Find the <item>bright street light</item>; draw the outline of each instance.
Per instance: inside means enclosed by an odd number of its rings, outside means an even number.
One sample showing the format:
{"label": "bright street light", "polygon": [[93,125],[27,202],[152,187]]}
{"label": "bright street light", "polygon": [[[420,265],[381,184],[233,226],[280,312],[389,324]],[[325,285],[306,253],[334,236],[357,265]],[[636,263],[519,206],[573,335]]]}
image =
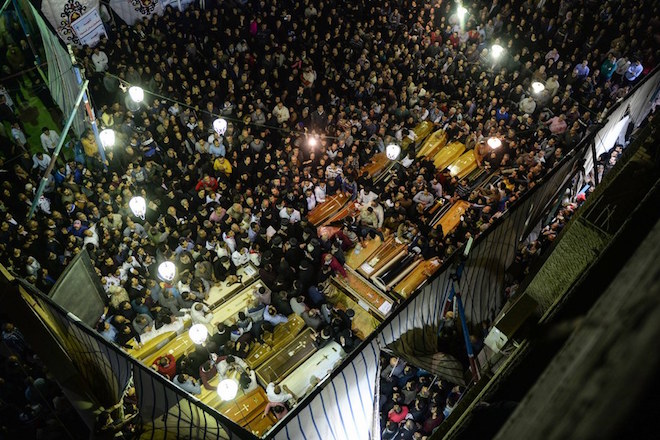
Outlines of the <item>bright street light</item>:
{"label": "bright street light", "polygon": [[235,380],[231,379],[225,379],[219,382],[217,389],[217,392],[219,396],[223,401],[227,401],[231,400],[236,396],[238,389],[238,384]]}
{"label": "bright street light", "polygon": [[491,49],[491,53],[493,58],[496,60],[500,58],[504,51],[504,49],[501,45],[497,44],[494,44]]}
{"label": "bright street light", "polygon": [[130,94],[131,99],[137,103],[143,101],[144,97],[144,91],[141,87],[137,86],[131,86],[128,90],[129,96]]}
{"label": "bright street light", "polygon": [[391,160],[397,160],[401,152],[401,147],[397,144],[390,144],[386,146],[386,157]]}
{"label": "bright street light", "polygon": [[129,202],[129,207],[135,216],[143,220],[145,219],[146,209],[146,201],[143,197],[139,196],[134,196],[136,197],[131,198]]}
{"label": "bright street light", "polygon": [[318,137],[317,135],[312,133],[311,135],[308,135],[307,142],[309,147],[313,148],[317,146],[318,144]]}
{"label": "bright street light", "polygon": [[501,147],[502,143],[502,142],[499,138],[495,137],[492,137],[487,140],[487,145],[492,149],[497,149]]}
{"label": "bright street light", "polygon": [[223,136],[226,131],[228,125],[226,120],[222,118],[218,118],[213,121],[213,128],[216,133],[221,136]]}
{"label": "bright street light", "polygon": [[190,327],[188,334],[190,338],[194,344],[199,345],[205,342],[208,336],[208,330],[205,325],[201,324],[195,324]]}
{"label": "bright street light", "polygon": [[176,267],[174,263],[170,261],[163,261],[158,267],[158,274],[163,280],[167,282],[171,282],[174,278],[176,273]]}
{"label": "bright street light", "polygon": [[115,142],[115,134],[114,130],[108,128],[103,130],[99,133],[99,137],[101,141],[103,149],[108,148],[113,146]]}
{"label": "bright street light", "polygon": [[535,81],[531,83],[531,86],[534,93],[538,94],[545,90],[545,86],[543,83],[536,81]]}

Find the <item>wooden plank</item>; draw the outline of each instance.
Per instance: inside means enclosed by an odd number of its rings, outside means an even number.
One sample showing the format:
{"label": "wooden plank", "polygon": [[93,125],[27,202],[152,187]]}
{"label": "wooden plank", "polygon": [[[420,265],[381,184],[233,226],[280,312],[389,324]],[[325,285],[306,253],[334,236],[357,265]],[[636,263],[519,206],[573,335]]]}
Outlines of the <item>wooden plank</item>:
{"label": "wooden plank", "polygon": [[314,340],[312,336],[314,332],[311,328],[307,328],[288,344],[277,353],[255,370],[259,382],[265,387],[271,382],[278,382],[282,380],[317,350]]}

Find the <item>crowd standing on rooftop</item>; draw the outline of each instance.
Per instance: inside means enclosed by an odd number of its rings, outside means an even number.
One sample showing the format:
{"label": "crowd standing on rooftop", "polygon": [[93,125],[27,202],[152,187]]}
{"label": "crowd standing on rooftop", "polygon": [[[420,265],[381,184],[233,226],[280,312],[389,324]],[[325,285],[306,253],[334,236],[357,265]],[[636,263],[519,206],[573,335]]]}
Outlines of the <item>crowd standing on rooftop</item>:
{"label": "crowd standing on rooftop", "polygon": [[[108,310],[97,328],[109,339],[125,347],[143,332],[166,325],[207,298],[210,286],[235,275],[238,269],[251,261],[268,289],[259,299],[264,311],[250,331],[244,331],[221,355],[242,358],[259,335],[296,309],[349,349],[357,342],[341,318],[324,311],[323,282],[331,275],[343,276],[344,251],[371,236],[391,233],[427,258],[448,256],[470,237],[478,235],[561,160],[590,131],[603,112],[621,98],[656,65],[658,54],[658,3],[648,0],[635,3],[555,0],[474,2],[464,17],[457,15],[457,3],[446,1],[261,2],[201,2],[181,11],[167,7],[163,16],[153,16],[131,26],[119,24],[95,47],[76,50],[76,57],[86,68],[100,125],[115,130],[118,139],[102,163],[92,131],[81,136],[73,162],[59,160],[39,201],[32,199],[60,134],[53,128],[44,128],[40,145],[30,145],[14,126],[12,148],[24,154],[3,166],[0,259],[16,273],[48,292],[68,263],[85,247],[109,295]],[[375,182],[361,173],[361,168],[390,142],[401,142],[414,126],[425,119],[476,151],[480,167],[506,176],[498,185],[475,188],[422,158],[407,167],[396,165],[391,179]],[[362,210],[336,234],[319,236],[306,217],[310,211],[338,192],[349,194]],[[463,198],[472,204],[457,229],[446,236],[429,225],[429,208],[441,198],[447,204]],[[178,277],[173,285],[159,282],[157,265],[166,259],[177,263]],[[148,201],[145,221],[135,216],[127,203],[138,194]],[[10,90],[0,95],[3,119],[16,123]],[[132,84],[145,88],[145,102],[136,107],[123,91]],[[230,123],[223,136],[213,132],[213,121],[220,115]],[[504,141],[501,148],[490,151],[484,142],[493,135]],[[494,42],[505,48],[499,59],[491,55]],[[34,219],[26,219],[31,203],[38,203]],[[543,83],[544,91],[533,93],[531,82]],[[184,385],[189,378],[181,374],[171,377]],[[414,432],[395,438],[416,438]]]}

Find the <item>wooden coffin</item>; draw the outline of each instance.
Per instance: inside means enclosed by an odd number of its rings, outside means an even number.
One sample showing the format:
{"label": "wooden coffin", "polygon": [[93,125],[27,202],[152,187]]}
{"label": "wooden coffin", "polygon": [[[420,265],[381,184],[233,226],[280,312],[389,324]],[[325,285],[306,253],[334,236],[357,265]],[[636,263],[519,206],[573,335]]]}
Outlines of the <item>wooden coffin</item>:
{"label": "wooden coffin", "polygon": [[403,138],[401,143],[401,147],[403,152],[407,151],[411,147],[415,147],[423,142],[426,137],[430,134],[433,129],[433,124],[429,121],[423,121],[414,127],[413,132],[415,133],[416,139],[413,140],[407,133]]}
{"label": "wooden coffin", "polygon": [[177,336],[159,350],[144,359],[143,363],[148,366],[151,366],[157,358],[163,355],[172,354],[176,360],[177,359],[184,354],[194,350],[195,345],[189,337],[188,332],[185,332]]}
{"label": "wooden coffin", "polygon": [[278,421],[276,417],[270,411],[267,416],[264,417],[260,416],[252,420],[245,428],[253,434],[258,437],[263,437]]}
{"label": "wooden coffin", "polygon": [[447,141],[447,134],[442,128],[432,133],[424,142],[419,150],[416,155],[417,158],[425,157],[432,158],[446,145]]}
{"label": "wooden coffin", "polygon": [[463,200],[459,200],[452,205],[447,212],[447,213],[443,215],[437,223],[433,225],[435,229],[440,225],[442,226],[443,236],[446,236],[452,232],[458,226],[460,222],[460,218],[467,210],[470,206],[469,202]]}
{"label": "wooden coffin", "polygon": [[246,363],[250,368],[255,369],[269,359],[297,336],[305,325],[304,321],[298,314],[293,314],[288,317],[288,322],[276,325],[273,332],[265,343],[256,343],[245,360]]}
{"label": "wooden coffin", "polygon": [[238,269],[237,276],[240,276],[241,281],[230,285],[225,280],[212,286],[209,291],[209,297],[205,302],[212,310],[218,307],[229,298],[254,282],[258,277],[258,270],[251,264]]}
{"label": "wooden coffin", "polygon": [[478,167],[475,155],[473,150],[469,150],[462,155],[452,163],[449,167],[450,172],[451,176],[455,176],[461,179],[468,175]]}
{"label": "wooden coffin", "polygon": [[213,317],[211,323],[214,328],[218,323],[225,322],[235,322],[239,311],[245,311],[245,309],[255,307],[259,304],[253,293],[253,292],[263,286],[263,282],[259,280],[222,303],[215,309],[213,311]]}
{"label": "wooden coffin", "polygon": [[365,247],[357,246],[346,253],[346,265],[352,269],[357,270],[370,256],[374,252],[379,248],[382,242],[377,235],[374,239],[369,239]]}
{"label": "wooden coffin", "polygon": [[[171,331],[169,332],[162,333],[144,342],[140,348],[135,348],[127,350],[128,354],[139,360],[142,360],[152,355],[157,352],[177,336],[177,332]],[[132,346],[136,347],[137,342]]]}
{"label": "wooden coffin", "polygon": [[407,266],[404,270],[388,283],[386,287],[388,290],[393,288],[419,265],[423,260],[422,256],[418,256],[412,263]]}
{"label": "wooden coffin", "polygon": [[[217,392],[217,387],[221,379],[221,375],[217,374],[212,378],[208,381],[209,385],[214,388],[209,390],[202,385],[202,390],[200,394],[195,396],[200,400],[209,406],[218,409],[223,403],[223,402]],[[227,374],[227,378],[231,378],[238,381],[240,378],[239,374],[235,372],[230,372],[232,373]],[[241,391],[239,386],[238,396],[242,395]]]}
{"label": "wooden coffin", "polygon": [[320,381],[338,365],[346,354],[340,345],[333,341],[317,351],[313,355],[297,368],[281,382],[281,385],[288,387],[297,399],[301,399],[316,386],[316,384]]}
{"label": "wooden coffin", "polygon": [[282,380],[314,353],[317,349],[312,336],[314,331],[310,328],[306,329],[259,367],[255,371],[258,381],[265,387],[271,382],[278,382]]}
{"label": "wooden coffin", "polygon": [[333,282],[342,289],[344,293],[351,297],[357,302],[359,306],[382,319],[386,317],[392,309],[393,303],[390,298],[365,280],[357,273],[351,269],[347,269],[347,278],[339,276],[333,277]]}
{"label": "wooden coffin", "polygon": [[369,177],[375,177],[388,167],[391,163],[384,152],[382,152],[374,155],[368,163],[360,169],[360,174],[361,176],[365,171]]}
{"label": "wooden coffin", "polygon": [[464,153],[466,148],[464,144],[459,142],[452,142],[444,146],[433,158],[434,166],[439,170],[443,170],[455,161]]}
{"label": "wooden coffin", "polygon": [[337,194],[327,197],[325,202],[318,205],[311,211],[309,213],[307,217],[310,223],[316,226],[322,225],[325,220],[342,209],[350,200],[350,196],[348,196],[343,192],[338,192]]}
{"label": "wooden coffin", "polygon": [[407,297],[418,288],[442,266],[439,258],[436,257],[429,260],[424,261],[419,264],[400,282],[393,289],[402,296]]}
{"label": "wooden coffin", "polygon": [[[264,389],[259,387],[254,390],[244,395],[239,395],[231,401],[224,402],[219,406],[218,411],[234,422],[243,427],[247,427],[256,420],[261,418],[269,401]],[[268,419],[271,421],[274,419]]]}
{"label": "wooden coffin", "polygon": [[369,309],[364,309],[357,301],[354,297],[345,292],[342,287],[335,283],[331,283],[327,296],[328,302],[338,308],[345,311],[351,308],[355,313],[352,322],[352,328],[354,335],[361,339],[364,339],[377,329],[383,320]]}
{"label": "wooden coffin", "polygon": [[363,264],[356,271],[366,278],[370,278],[378,275],[380,270],[394,262],[405,256],[407,246],[402,243],[397,243],[394,237],[389,237],[382,244]]}
{"label": "wooden coffin", "polygon": [[358,204],[354,202],[350,202],[341,209],[336,213],[327,218],[323,223],[324,225],[331,224],[344,220],[345,218],[352,217],[359,213]]}

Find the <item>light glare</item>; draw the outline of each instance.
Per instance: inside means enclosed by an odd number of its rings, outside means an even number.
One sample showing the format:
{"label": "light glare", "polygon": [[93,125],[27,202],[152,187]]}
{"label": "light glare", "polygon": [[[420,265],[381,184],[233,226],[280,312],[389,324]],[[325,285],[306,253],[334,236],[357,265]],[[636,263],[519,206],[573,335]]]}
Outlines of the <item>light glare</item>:
{"label": "light glare", "polygon": [[166,282],[170,282],[174,279],[176,272],[176,267],[174,263],[170,261],[163,261],[158,267],[158,273],[161,278]]}
{"label": "light glare", "polygon": [[104,129],[99,133],[99,137],[101,141],[103,148],[108,148],[113,146],[115,142],[115,134],[114,130],[110,129]]}
{"label": "light glare", "polygon": [[497,44],[494,44],[491,49],[491,52],[494,59],[496,59],[496,60],[500,58],[504,51],[504,49],[501,45]]}
{"label": "light glare", "polygon": [[144,91],[141,87],[137,86],[131,86],[128,90],[129,96],[130,94],[131,99],[137,103],[142,102],[144,98]]}
{"label": "light glare", "polygon": [[199,345],[205,342],[208,336],[208,329],[202,324],[195,324],[190,327],[188,334],[190,338],[194,344]]}
{"label": "light glare", "polygon": [[238,389],[238,384],[235,380],[231,379],[224,379],[219,383],[217,388],[217,392],[220,398],[224,401],[232,400],[236,396]]}
{"label": "light glare", "polygon": [[488,146],[493,149],[497,149],[502,146],[502,142],[499,138],[495,137],[492,137],[487,140],[487,142]]}
{"label": "light glare", "polygon": [[386,155],[388,159],[392,160],[396,160],[399,156],[401,152],[401,147],[397,144],[390,144],[386,146]]}
{"label": "light glare", "polygon": [[545,90],[545,87],[543,83],[536,81],[531,84],[531,85],[533,92],[537,94],[540,93]]}
{"label": "light glare", "polygon": [[134,196],[136,197],[131,198],[129,202],[129,207],[135,216],[143,220],[145,219],[146,209],[146,201],[143,197],[139,196]]}

